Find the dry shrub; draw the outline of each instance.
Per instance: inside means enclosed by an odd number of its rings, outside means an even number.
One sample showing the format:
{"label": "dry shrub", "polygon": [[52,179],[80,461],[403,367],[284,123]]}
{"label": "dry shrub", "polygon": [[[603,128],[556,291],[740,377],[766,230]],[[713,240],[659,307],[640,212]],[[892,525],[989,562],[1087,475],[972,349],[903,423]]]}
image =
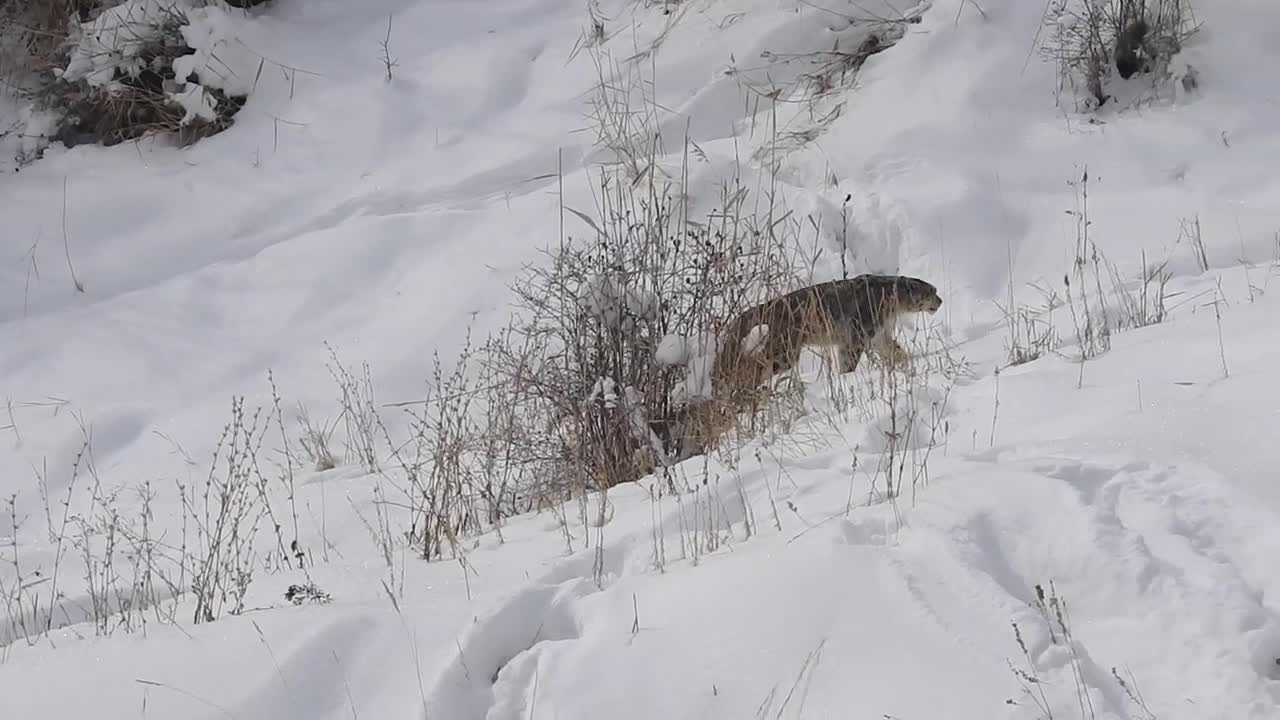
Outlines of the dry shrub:
{"label": "dry shrub", "polygon": [[[1188,38],[1198,29],[1188,0],[1052,0],[1046,10],[1044,22],[1049,31],[1043,42],[1036,41],[1042,57],[1054,62],[1058,69],[1058,92],[1069,91],[1073,98],[1078,98],[1080,89],[1087,91],[1087,105],[1099,108],[1111,98],[1107,90],[1108,81],[1117,74],[1126,79],[1136,73],[1152,73],[1159,81],[1168,78],[1170,60],[1180,51]],[[1194,84],[1194,74],[1183,74],[1179,79],[1189,90]]]}
{"label": "dry shrub", "polygon": [[415,455],[412,462],[397,456],[403,469],[409,473],[413,490],[410,505],[413,514],[412,539],[420,546],[422,557],[429,559],[442,557],[445,548],[451,549],[455,557],[460,555],[459,536],[478,532],[502,519],[498,509],[502,493],[493,494],[494,476],[497,472],[484,453],[485,442],[492,436],[484,421],[493,407],[484,404],[494,396],[476,390],[476,378],[472,368],[474,351],[468,338],[453,369],[446,374],[439,358],[435,358],[429,397],[423,413],[411,415],[415,440]]}
{"label": "dry shrub", "polygon": [[539,451],[537,477],[557,479],[564,487],[551,489],[557,494],[578,489],[604,489],[640,476],[679,457],[687,428],[684,406],[710,397],[710,368],[719,331],[728,320],[760,297],[795,287],[802,272],[777,225],[751,215],[747,192],[736,179],[724,183],[717,208],[700,221],[687,219],[686,201],[672,184],[656,182],[629,183],[624,171],[601,173],[597,222],[591,221],[594,237],[578,242],[570,240],[549,253],[549,263],[529,268],[515,288],[518,308],[504,345],[495,346],[490,358],[496,373],[524,391],[516,401],[525,404],[527,415],[553,421],[524,434]]}

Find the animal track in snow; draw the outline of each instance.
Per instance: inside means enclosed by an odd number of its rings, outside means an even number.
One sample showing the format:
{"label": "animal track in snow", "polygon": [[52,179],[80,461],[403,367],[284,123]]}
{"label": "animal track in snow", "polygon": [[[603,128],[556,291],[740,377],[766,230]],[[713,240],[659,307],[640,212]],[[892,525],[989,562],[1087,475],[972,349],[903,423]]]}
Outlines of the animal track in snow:
{"label": "animal track in snow", "polygon": [[587,579],[577,578],[557,584],[536,584],[518,591],[495,610],[478,620],[458,642],[458,651],[438,677],[427,698],[427,718],[443,717],[459,720],[494,720],[526,717],[525,706],[530,700],[540,652],[546,644],[577,639],[580,629],[574,607],[575,601],[595,591],[595,586]]}
{"label": "animal track in snow", "polygon": [[[1274,712],[1274,703],[1280,702],[1280,673],[1276,672],[1280,649],[1280,612],[1252,582],[1241,558],[1241,547],[1224,531],[1241,522],[1237,516],[1243,508],[1219,491],[1217,478],[1201,478],[1176,466],[1161,466],[1144,462],[1095,463],[1070,460],[1032,465],[1039,474],[1071,485],[1081,500],[1095,556],[1107,560],[1113,586],[1101,591],[1107,595],[1125,597],[1122,607],[1147,609],[1143,617],[1099,617],[1092,622],[1129,625],[1164,635],[1170,647],[1192,648],[1184,659],[1169,658],[1170,668],[1179,667],[1181,673],[1213,675],[1233,692],[1269,699],[1271,707],[1255,706],[1259,718]],[[1105,676],[1089,681],[1100,688],[1114,683]],[[1050,667],[1056,655],[1047,651],[1041,658]]]}

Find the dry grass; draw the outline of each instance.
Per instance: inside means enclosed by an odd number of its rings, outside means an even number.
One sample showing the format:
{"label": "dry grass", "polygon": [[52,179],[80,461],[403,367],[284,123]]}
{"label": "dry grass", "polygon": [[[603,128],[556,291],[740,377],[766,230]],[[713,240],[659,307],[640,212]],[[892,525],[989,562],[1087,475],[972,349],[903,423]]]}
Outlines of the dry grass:
{"label": "dry grass", "polygon": [[[1089,667],[1093,662],[1082,652],[1084,645],[1074,632],[1067,601],[1050,581],[1047,586],[1040,584],[1034,586],[1035,597],[1030,604],[1036,615],[1036,624],[1052,646],[1064,648],[1068,659],[1066,666],[1071,676],[1071,689],[1062,693],[1038,668],[1039,662],[1029,646],[1024,632],[1029,626],[1012,623],[1014,638],[1022,659],[1022,666],[1010,662],[1009,666],[1021,690],[1021,699],[1035,707],[1039,717],[1049,720],[1069,717],[1081,720],[1096,720],[1099,711],[1094,705],[1094,695],[1100,692],[1105,696],[1111,690],[1130,701],[1128,707],[1123,708],[1124,717],[1134,720],[1156,720],[1156,716],[1148,706],[1131,672],[1127,673],[1128,678],[1122,677],[1118,669],[1112,666],[1108,680],[1115,682],[1113,688],[1105,689],[1096,686],[1104,680],[1097,675],[1100,668]],[[1005,702],[1013,706],[1021,703],[1012,698]]]}
{"label": "dry grass", "polygon": [[[6,626],[0,629],[0,649],[20,640],[32,644],[58,630],[89,626],[97,636],[145,631],[152,624],[175,624],[180,613],[191,612],[191,622],[202,623],[245,612],[248,592],[258,574],[298,571],[305,586],[314,586],[308,568],[315,562],[303,540],[295,498],[294,465],[287,443],[280,449],[286,460],[274,475],[264,469],[275,427],[283,442],[286,424],[280,412],[280,400],[272,380],[273,405],[249,411],[242,398],[233,398],[230,417],[217,441],[205,475],[167,484],[148,481],[133,485],[107,486],[101,478],[93,455],[93,427],[77,417],[83,441],[66,468],[38,467],[35,478],[44,517],[19,516],[17,495],[6,500],[14,541],[2,554],[8,571],[0,580],[0,609]],[[42,520],[49,543],[38,558],[23,558],[18,540],[25,525]],[[72,592],[65,576],[72,557],[82,573],[83,587]],[[177,443],[172,443],[190,470],[199,465]],[[158,506],[177,507],[177,517],[157,518]]]}
{"label": "dry grass", "polygon": [[[1014,300],[1011,272],[1008,302],[999,306],[1007,326],[1006,347],[1008,367],[1033,361],[1049,354],[1061,354],[1068,340],[1074,340],[1073,359],[1081,363],[1077,384],[1082,386],[1085,364],[1110,350],[1114,334],[1158,324],[1167,320],[1173,308],[1168,303],[1178,296],[1167,288],[1173,274],[1168,268],[1171,256],[1159,261],[1149,261],[1145,252],[1140,253],[1141,270],[1137,277],[1129,278],[1109,259],[1099,244],[1089,212],[1089,174],[1086,168],[1078,179],[1068,182],[1073,192],[1074,206],[1065,212],[1074,224],[1073,259],[1071,266],[1062,276],[1062,292],[1037,284],[1029,285],[1041,298],[1033,304],[1020,304]],[[1204,252],[1198,224],[1184,223],[1175,247],[1190,238],[1198,259]],[[1055,321],[1054,312],[1065,306],[1071,325],[1064,329]]]}
{"label": "dry grass", "polygon": [[[924,5],[908,14],[881,14],[861,4],[843,11],[833,7],[811,5],[805,10],[825,14],[838,26],[830,46],[797,52],[762,52],[758,64],[734,64],[728,71],[754,104],[752,116],[758,114],[762,102],[770,109],[773,138],[758,149],[752,160],[762,163],[777,162],[778,151],[785,152],[806,146],[822,135],[844,112],[847,92],[853,89],[864,64],[872,57],[894,46],[923,18]],[[790,119],[780,122],[777,116],[780,106]]]}

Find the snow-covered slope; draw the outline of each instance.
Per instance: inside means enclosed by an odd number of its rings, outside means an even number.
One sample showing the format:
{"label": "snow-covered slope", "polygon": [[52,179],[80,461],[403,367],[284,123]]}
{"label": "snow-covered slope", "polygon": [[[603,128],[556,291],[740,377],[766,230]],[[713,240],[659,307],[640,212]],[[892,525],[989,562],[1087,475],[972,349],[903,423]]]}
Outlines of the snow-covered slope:
{"label": "snow-covered slope", "polygon": [[[784,152],[777,175],[786,206],[818,227],[819,277],[839,273],[841,206],[849,195],[849,270],[912,273],[937,283],[946,301],[938,318],[970,372],[917,389],[938,414],[935,442],[908,452],[918,485],[893,504],[878,495],[886,417],[868,409],[811,428],[829,443],[749,445],[736,468],[693,461],[680,468],[697,492],[658,500],[652,479],[612,490],[603,525],[590,508],[522,517],[468,542],[465,562],[424,562],[399,549],[391,577],[365,523],[377,523],[376,481],[355,465],[299,475],[295,499],[302,543],[320,557],[309,575],[333,602],[293,608],[281,597],[303,574],[260,567],[244,599],[250,611],[206,624],[160,622],[97,638],[80,547],[50,538],[65,511],[86,512],[92,493],[119,487],[122,513],[142,505],[133,489],[149,482],[154,532],[175,547],[186,538],[180,490],[203,484],[235,394],[270,407],[269,369],[285,402],[331,418],[339,412],[326,342],[345,363],[367,362],[379,402],[421,398],[435,352],[448,360],[467,332],[501,325],[517,270],[559,239],[558,171],[563,166],[566,205],[591,208],[588,168],[603,157],[583,115],[598,71],[577,45],[590,19],[580,0],[366,0],[277,0],[235,20],[237,38],[266,63],[234,128],[181,151],[155,143],[57,149],[0,182],[0,496],[15,498],[0,519],[0,597],[21,577],[28,606],[0,606],[0,706],[3,717],[620,718],[1280,718],[1280,481],[1277,299],[1269,290],[1280,266],[1280,135],[1271,67],[1280,61],[1280,9],[1267,0],[1205,0],[1195,10],[1203,26],[1183,54],[1199,78],[1194,92],[1085,116],[1056,104],[1054,68],[1031,55],[1044,5],[1020,0],[893,0],[872,8],[836,0],[704,0],[602,3],[608,53],[647,79],[667,149],[697,144],[690,196],[707,205],[736,157],[755,175],[775,112],[760,95],[814,70],[812,60],[787,58],[859,42],[871,17],[900,42],[866,61],[853,88],[815,104],[779,104],[778,128],[812,141]],[[1168,259],[1171,319],[1112,337],[1112,350],[1084,364],[1056,355],[994,373],[1007,359],[1000,303],[1040,303],[1034,283],[1061,291],[1077,242],[1072,187],[1088,167],[1091,235],[1125,279]],[[54,631],[28,645],[21,620],[55,599]],[[1198,215],[1209,271],[1179,230]],[[390,15],[393,79],[387,83],[381,55]],[[1060,307],[1053,318],[1071,339],[1071,317]]]}

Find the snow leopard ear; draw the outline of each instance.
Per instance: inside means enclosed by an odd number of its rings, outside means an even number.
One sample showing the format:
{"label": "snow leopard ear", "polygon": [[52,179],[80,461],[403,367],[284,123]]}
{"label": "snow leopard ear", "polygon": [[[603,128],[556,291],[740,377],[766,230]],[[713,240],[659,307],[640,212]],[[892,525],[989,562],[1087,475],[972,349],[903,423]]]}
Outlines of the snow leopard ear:
{"label": "snow leopard ear", "polygon": [[896,279],[894,286],[895,293],[901,300],[912,299],[918,297],[922,291],[921,283],[918,279],[906,276],[901,276]]}

